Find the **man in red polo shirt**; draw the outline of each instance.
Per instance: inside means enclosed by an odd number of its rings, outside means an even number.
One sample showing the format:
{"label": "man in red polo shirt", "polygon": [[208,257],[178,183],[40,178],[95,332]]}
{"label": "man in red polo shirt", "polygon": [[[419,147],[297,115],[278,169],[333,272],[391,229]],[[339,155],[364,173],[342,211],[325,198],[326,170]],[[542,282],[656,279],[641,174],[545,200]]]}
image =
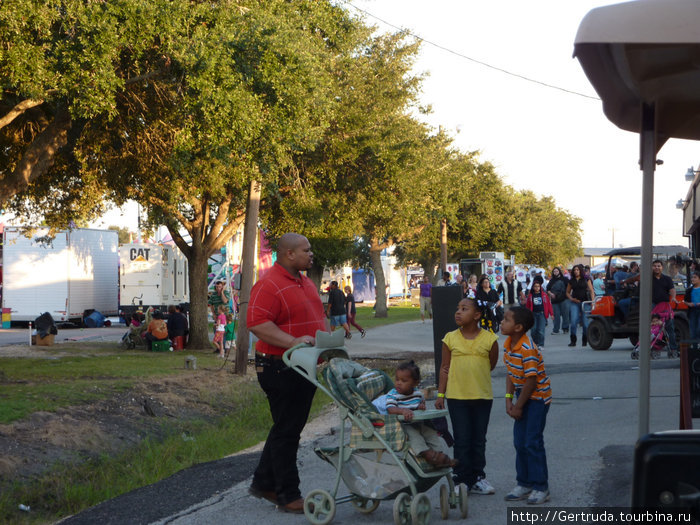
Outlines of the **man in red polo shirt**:
{"label": "man in red polo shirt", "polygon": [[304,236],[294,233],[287,233],[280,238],[277,248],[277,261],[264,277],[253,286],[247,313],[247,326],[257,338],[255,363],[258,380],[268,399],[273,422],[249,491],[253,495],[276,503],[279,509],[286,512],[303,513],[303,501],[299,487],[300,482],[296,462],[301,432],[307,420],[316,388],[299,374],[285,366],[281,358],[285,350],[301,343],[314,344],[317,330],[328,331],[325,313],[318,291],[312,281],[299,272],[310,269],[314,257],[309,242]]}

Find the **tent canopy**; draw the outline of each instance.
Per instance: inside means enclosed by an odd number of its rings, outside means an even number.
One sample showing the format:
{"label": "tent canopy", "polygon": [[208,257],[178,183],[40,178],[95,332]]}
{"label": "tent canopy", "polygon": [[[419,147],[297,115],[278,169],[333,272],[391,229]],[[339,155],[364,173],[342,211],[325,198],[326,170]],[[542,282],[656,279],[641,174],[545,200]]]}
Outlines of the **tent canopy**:
{"label": "tent canopy", "polygon": [[594,88],[602,100],[604,113],[609,120],[622,129],[641,133],[640,103],[654,104],[656,108],[656,152],[671,137],[700,140],[700,9],[697,0],[639,0],[593,9],[582,20],[575,41],[574,52]]}

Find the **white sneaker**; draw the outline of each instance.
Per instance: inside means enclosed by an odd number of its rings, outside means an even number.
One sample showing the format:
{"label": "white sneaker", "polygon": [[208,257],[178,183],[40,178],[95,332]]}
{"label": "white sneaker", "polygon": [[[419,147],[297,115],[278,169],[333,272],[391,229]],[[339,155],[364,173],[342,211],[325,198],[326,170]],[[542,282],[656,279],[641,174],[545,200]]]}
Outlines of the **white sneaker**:
{"label": "white sneaker", "polygon": [[532,489],[518,485],[510,491],[504,498],[505,501],[518,501],[526,499],[528,495],[532,492]]}
{"label": "white sneaker", "polygon": [[486,495],[490,495],[495,494],[495,488],[484,478],[479,478],[475,484],[469,489],[472,494]]}
{"label": "white sneaker", "polygon": [[543,491],[533,490],[527,500],[527,503],[533,505],[543,504],[550,499],[550,492],[547,490]]}

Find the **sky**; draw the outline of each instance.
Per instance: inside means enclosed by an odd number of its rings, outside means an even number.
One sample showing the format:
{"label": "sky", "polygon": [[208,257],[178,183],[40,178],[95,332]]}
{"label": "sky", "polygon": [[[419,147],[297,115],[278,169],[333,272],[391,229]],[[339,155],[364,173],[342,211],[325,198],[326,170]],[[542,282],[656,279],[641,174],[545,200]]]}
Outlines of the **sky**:
{"label": "sky", "polygon": [[[639,135],[618,129],[604,116],[601,103],[573,53],[573,44],[580,22],[590,9],[615,2],[588,0],[516,0],[337,0],[382,32],[403,28],[431,43],[424,42],[414,72],[425,74],[420,104],[433,106],[429,121],[434,127],[441,126],[454,137],[454,145],[464,152],[479,150],[481,160],[491,162],[507,185],[553,197],[559,207],[582,219],[582,244],[586,249],[641,245],[641,201],[642,173],[639,168]],[[700,169],[700,143],[670,139],[657,155],[664,162],[655,173],[654,212],[654,244],[689,244],[682,231],[682,211],[675,208],[678,200],[685,198],[690,185],[683,177],[689,166]],[[93,224],[99,228],[118,223],[136,230],[136,206],[132,204],[124,210],[116,210]],[[541,82],[536,83],[478,64],[474,60]],[[540,83],[553,85],[585,96],[547,87]]]}
{"label": "sky", "polygon": [[[481,161],[490,161],[507,185],[554,197],[557,205],[582,219],[582,247],[610,248],[614,247],[641,245],[641,203],[642,173],[639,168],[639,135],[618,129],[603,114],[601,101],[554,89],[488,68],[462,56],[547,84],[597,98],[577,59],[572,58],[574,41],[581,20],[590,9],[617,2],[586,0],[516,0],[339,0],[383,33],[401,27],[435,45],[424,42],[414,71],[428,74],[423,83],[421,102],[434,108],[428,122],[453,134],[455,146],[464,152],[479,150]],[[690,165],[700,170],[700,142],[670,139],[657,155],[665,163],[656,169],[654,203],[654,244],[689,244],[682,231],[682,211],[675,208],[677,200],[685,198],[690,185],[683,177]]]}

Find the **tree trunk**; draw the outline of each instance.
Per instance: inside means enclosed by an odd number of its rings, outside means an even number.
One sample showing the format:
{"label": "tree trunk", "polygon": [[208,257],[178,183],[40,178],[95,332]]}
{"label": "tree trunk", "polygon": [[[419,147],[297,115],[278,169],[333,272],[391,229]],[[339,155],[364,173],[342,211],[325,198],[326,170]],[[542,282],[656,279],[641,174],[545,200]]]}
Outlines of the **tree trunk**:
{"label": "tree trunk", "polygon": [[260,203],[261,187],[260,183],[256,181],[251,181],[249,191],[247,209],[244,230],[244,235],[241,266],[242,271],[239,307],[239,312],[236,345],[235,373],[245,375],[247,368],[248,352],[250,340],[246,317],[249,302],[254,279],[255,250],[258,233],[258,220]]}
{"label": "tree trunk", "polygon": [[375,304],[375,317],[382,318],[388,317],[386,286],[386,281],[381,262],[381,254],[382,248],[376,240],[373,238],[370,247],[370,263],[374,272],[375,280],[376,303]]}
{"label": "tree trunk", "polygon": [[314,261],[313,265],[307,272],[307,276],[315,285],[317,290],[320,290],[321,285],[323,277],[324,267],[318,264]]}
{"label": "tree trunk", "polygon": [[192,245],[191,255],[188,259],[189,269],[190,303],[190,320],[189,327],[190,331],[189,338],[188,347],[194,349],[205,349],[210,350],[212,347],[209,337],[208,320],[208,300],[207,285],[208,255],[203,250],[201,245]]}

